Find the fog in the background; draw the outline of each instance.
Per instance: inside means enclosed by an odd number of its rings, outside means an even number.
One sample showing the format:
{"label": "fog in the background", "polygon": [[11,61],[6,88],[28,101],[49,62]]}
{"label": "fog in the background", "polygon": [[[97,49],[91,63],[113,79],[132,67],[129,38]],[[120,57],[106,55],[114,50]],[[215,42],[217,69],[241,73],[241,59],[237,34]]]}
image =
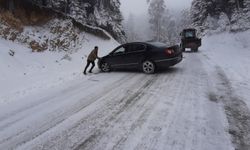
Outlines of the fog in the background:
{"label": "fog in the background", "polygon": [[[147,0],[120,0],[121,4],[121,9],[124,17],[127,18],[130,13],[137,15],[147,15],[148,12],[147,11],[148,7]],[[180,10],[187,8],[185,9],[190,8],[192,0],[165,0],[166,5],[168,9],[175,12],[182,11]]]}
{"label": "fog in the background", "polygon": [[[135,30],[136,34],[141,38],[138,38],[142,41],[152,40],[151,39],[151,34],[150,25],[148,22],[148,9],[149,3],[148,5],[147,0],[120,0],[121,4],[121,9],[124,19],[123,24],[125,27],[129,17],[129,15],[133,15],[135,22],[134,21]],[[191,5],[192,0],[165,0],[165,3],[168,10],[170,10],[171,15],[178,17],[178,16],[183,9],[188,9],[192,6]]]}

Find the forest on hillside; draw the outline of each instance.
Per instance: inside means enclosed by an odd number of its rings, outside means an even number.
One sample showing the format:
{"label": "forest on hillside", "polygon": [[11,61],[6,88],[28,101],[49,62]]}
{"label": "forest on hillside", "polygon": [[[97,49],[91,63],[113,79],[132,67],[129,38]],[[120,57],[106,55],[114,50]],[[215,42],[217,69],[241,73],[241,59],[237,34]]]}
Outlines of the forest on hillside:
{"label": "forest on hillside", "polygon": [[[24,22],[29,22],[29,24],[34,24],[38,21],[43,22],[45,21],[55,14],[72,19],[75,24],[82,26],[85,31],[91,31],[92,34],[103,37],[106,31],[121,43],[127,42],[138,41],[147,39],[159,41],[171,44],[178,43],[180,39],[179,34],[182,29],[191,27],[197,29],[202,36],[208,33],[215,33],[227,31],[230,32],[235,32],[244,31],[250,29],[250,0],[209,0],[205,1],[201,0],[193,0],[190,9],[183,9],[180,14],[176,14],[169,9],[168,1],[162,0],[147,0],[148,4],[148,13],[144,14],[149,18],[147,24],[140,24],[140,21],[135,21],[141,19],[131,14],[124,22],[124,18],[120,10],[120,0],[21,0],[0,0],[0,6],[5,9],[9,10],[13,14],[19,19]],[[25,10],[25,15],[20,15],[21,10]],[[35,18],[33,14],[39,14]],[[103,29],[105,32],[100,31],[99,29]],[[143,27],[145,31],[140,31]],[[150,26],[146,28],[143,26]]]}
{"label": "forest on hillside", "polygon": [[123,19],[122,15],[120,11],[120,4],[119,0],[21,0],[23,1],[17,0],[0,0],[0,4],[3,8],[7,9],[15,14],[18,14],[18,10],[25,9],[26,13],[30,13],[30,12],[26,12],[34,8],[38,8],[37,7],[43,11],[48,11],[58,13],[63,16],[72,18],[75,21],[85,26],[94,28],[97,27],[105,30],[111,34],[114,38],[121,42],[125,42],[125,34],[122,27],[121,23]]}
{"label": "forest on hillside", "polygon": [[239,31],[244,31],[250,29],[250,1],[248,0],[205,0],[207,1],[199,0],[193,0],[191,10],[190,8],[192,21],[194,26],[200,30],[201,32],[205,32],[208,30],[212,30],[217,32],[230,31],[236,32]]}

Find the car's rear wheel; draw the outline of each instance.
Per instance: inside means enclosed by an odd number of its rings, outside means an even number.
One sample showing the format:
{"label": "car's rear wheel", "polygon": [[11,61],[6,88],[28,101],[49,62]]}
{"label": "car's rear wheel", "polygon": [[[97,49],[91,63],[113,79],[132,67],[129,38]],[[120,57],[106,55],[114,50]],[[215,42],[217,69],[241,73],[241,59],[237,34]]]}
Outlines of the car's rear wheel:
{"label": "car's rear wheel", "polygon": [[155,71],[155,64],[151,61],[147,60],[143,62],[142,65],[142,71],[147,74],[153,74]]}
{"label": "car's rear wheel", "polygon": [[102,63],[101,64],[101,68],[100,66],[101,70],[101,71],[106,72],[110,72],[111,70],[110,65],[108,63],[104,62]]}

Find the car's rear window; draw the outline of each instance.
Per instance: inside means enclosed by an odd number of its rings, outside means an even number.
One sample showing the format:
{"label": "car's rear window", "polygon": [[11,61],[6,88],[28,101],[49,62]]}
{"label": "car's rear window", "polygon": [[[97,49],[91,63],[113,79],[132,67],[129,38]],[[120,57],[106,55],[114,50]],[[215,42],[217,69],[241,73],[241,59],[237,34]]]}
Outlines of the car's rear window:
{"label": "car's rear window", "polygon": [[163,43],[159,42],[151,42],[150,44],[155,47],[166,47],[167,45]]}

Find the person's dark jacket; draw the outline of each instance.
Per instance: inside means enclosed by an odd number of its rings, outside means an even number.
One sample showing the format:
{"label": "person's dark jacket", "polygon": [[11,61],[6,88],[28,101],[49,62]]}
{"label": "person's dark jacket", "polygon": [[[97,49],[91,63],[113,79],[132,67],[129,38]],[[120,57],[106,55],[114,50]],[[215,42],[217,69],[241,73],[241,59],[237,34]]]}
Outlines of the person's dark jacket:
{"label": "person's dark jacket", "polygon": [[99,50],[95,49],[93,50],[92,50],[88,57],[88,60],[91,61],[95,61],[98,57],[98,51]]}

